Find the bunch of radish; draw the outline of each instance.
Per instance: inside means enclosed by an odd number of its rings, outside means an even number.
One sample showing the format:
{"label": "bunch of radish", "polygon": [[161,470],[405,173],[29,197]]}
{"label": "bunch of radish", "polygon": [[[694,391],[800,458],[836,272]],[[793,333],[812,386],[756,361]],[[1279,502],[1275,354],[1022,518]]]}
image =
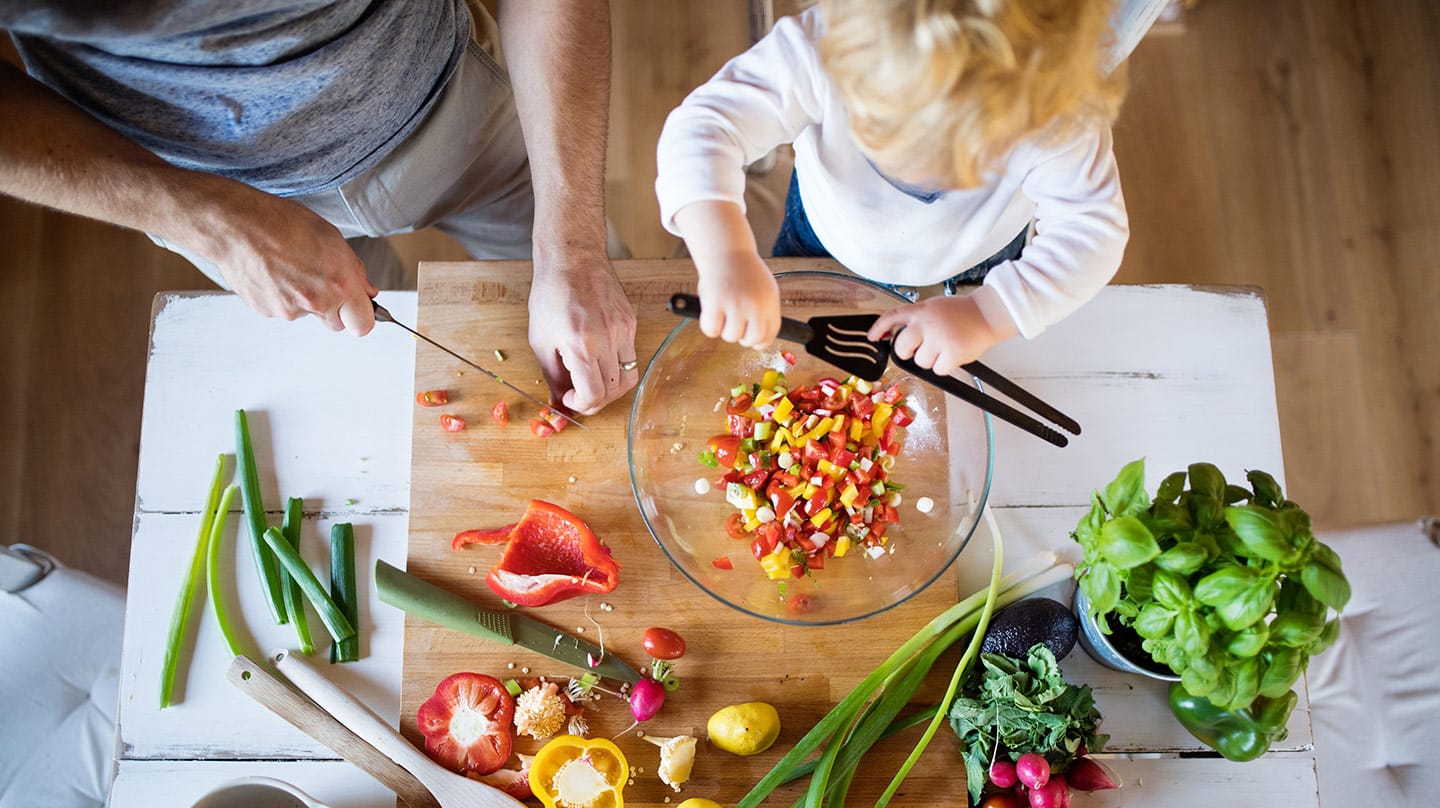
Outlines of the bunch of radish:
{"label": "bunch of radish", "polygon": [[1069,808],[1071,790],[1093,791],[1120,787],[1120,779],[1107,766],[1083,755],[1074,759],[1064,773],[1052,773],[1050,765],[1044,756],[1034,752],[1021,755],[1014,763],[1001,757],[990,764],[988,778],[991,785],[1002,790],[986,795],[979,808],[1065,808]]}

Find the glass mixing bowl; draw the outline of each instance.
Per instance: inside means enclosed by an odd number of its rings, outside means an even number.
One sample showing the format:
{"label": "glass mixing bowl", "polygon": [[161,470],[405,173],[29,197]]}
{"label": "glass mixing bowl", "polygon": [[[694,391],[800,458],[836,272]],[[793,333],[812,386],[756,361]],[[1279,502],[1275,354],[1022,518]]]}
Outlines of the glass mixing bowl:
{"label": "glass mixing bowl", "polygon": [[[769,580],[752,554],[749,539],[730,539],[723,524],[735,509],[726,502],[718,471],[698,461],[709,437],[727,432],[723,400],[734,385],[757,383],[767,369],[784,371],[791,388],[827,377],[845,378],[842,371],[805,353],[803,346],[778,342],[760,351],[705,337],[694,320],[681,320],[650,361],[635,393],[628,430],[628,458],[632,488],[647,528],[675,566],[702,590],[731,607],[762,618],[791,624],[835,624],[872,616],[900,604],[934,582],[962,552],[974,531],[988,494],[992,471],[993,439],[988,415],[894,368],[884,378],[900,384],[915,420],[906,430],[889,479],[903,486],[899,524],[891,527],[883,551],[873,555],[858,548],[799,579]],[[815,316],[885,311],[906,301],[887,289],[852,276],[822,271],[800,271],[777,274],[784,315],[803,320]],[[926,515],[914,507],[921,496],[933,500],[934,508]],[[696,480],[703,478],[712,484],[707,494],[697,494]],[[780,352],[791,351],[798,361],[791,367]],[[732,569],[715,565],[725,557]]]}

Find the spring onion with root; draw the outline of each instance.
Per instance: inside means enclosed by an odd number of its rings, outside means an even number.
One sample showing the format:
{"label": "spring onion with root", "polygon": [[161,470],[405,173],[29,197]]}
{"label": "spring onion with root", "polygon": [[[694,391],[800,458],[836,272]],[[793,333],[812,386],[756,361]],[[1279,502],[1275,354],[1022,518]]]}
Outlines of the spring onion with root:
{"label": "spring onion with root", "polygon": [[222,593],[220,587],[220,563],[219,559],[225,521],[233,498],[239,488],[238,484],[231,483],[225,490],[216,509],[207,544],[207,586],[213,610],[224,641],[233,656],[241,656],[245,650],[241,645]]}
{"label": "spring onion with root", "polygon": [[263,502],[261,498],[259,479],[246,413],[241,409],[235,411],[237,470],[241,486],[244,515],[248,525],[254,561],[267,605],[276,624],[284,625],[289,620],[285,610],[280,578],[275,556],[272,551],[267,550],[263,535],[267,527]]}
{"label": "spring onion with root", "polygon": [[[283,568],[280,570],[283,599],[286,612],[295,630],[300,647],[300,652],[308,656],[315,651],[309,628],[304,606],[303,595],[298,582],[293,579]],[[300,549],[301,527],[303,516],[303,498],[292,497],[287,500],[281,531],[289,544],[299,553]]]}
{"label": "spring onion with root", "polygon": [[205,573],[205,563],[209,537],[224,483],[225,455],[220,453],[217,457],[205,507],[201,514],[201,523],[190,565],[182,582],[172,614],[168,632],[162,669],[160,697],[160,708],[165,708],[171,705],[178,663],[192,607],[195,584]]}
{"label": "spring onion with root", "polygon": [[319,583],[313,572],[289,544],[278,528],[270,527],[263,534],[263,539],[289,573],[300,585],[302,590],[318,614],[334,641],[339,642],[352,637],[355,633],[354,627]]}
{"label": "spring onion with root", "polygon": [[[1002,578],[992,578],[992,587],[970,596],[941,613],[891,655],[806,734],[738,804],[737,808],[757,808],[779,785],[797,777],[804,768],[810,767],[811,784],[801,804],[809,808],[817,808],[828,799],[839,804],[864,754],[877,739],[912,719],[895,720],[895,716],[906,704],[941,653],[973,630],[978,637],[982,616],[1072,576],[1073,568],[1067,564],[1057,564],[1053,553],[1036,565]],[[992,525],[992,537],[996,547],[996,570],[1000,562],[999,535]],[[823,745],[826,751],[817,760],[807,764],[804,760]],[[944,718],[946,711],[939,707],[927,717],[933,722]]]}
{"label": "spring onion with root", "polygon": [[359,659],[358,610],[355,563],[355,544],[353,528],[350,523],[339,523],[332,526],[330,545],[331,568],[330,593],[337,607],[356,630],[354,635],[342,641],[338,640],[332,643],[330,653],[330,663],[352,662]]}

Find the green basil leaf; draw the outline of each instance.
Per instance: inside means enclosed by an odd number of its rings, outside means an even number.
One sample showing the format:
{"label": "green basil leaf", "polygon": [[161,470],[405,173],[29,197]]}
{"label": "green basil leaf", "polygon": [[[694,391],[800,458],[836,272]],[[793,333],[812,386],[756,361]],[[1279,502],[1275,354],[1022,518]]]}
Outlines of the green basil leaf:
{"label": "green basil leaf", "polygon": [[1077,525],[1072,537],[1084,548],[1087,554],[1091,552],[1105,518],[1105,512],[1098,498],[1092,493],[1090,509]]}
{"label": "green basil leaf", "polygon": [[1114,480],[1106,488],[1101,498],[1112,517],[1132,516],[1146,510],[1149,506],[1149,500],[1145,492],[1144,479],[1144,458],[1126,464]]}
{"label": "green basil leaf", "polygon": [[1208,554],[1204,548],[1194,542],[1182,542],[1161,553],[1155,560],[1155,564],[1161,568],[1180,575],[1188,575],[1198,570],[1208,559]]}
{"label": "green basil leaf", "polygon": [[1306,590],[1315,598],[1326,605],[1340,612],[1351,598],[1351,587],[1343,574],[1313,559],[1301,569],[1301,580]]}
{"label": "green basil leaf", "polygon": [[1157,536],[1168,536],[1187,537],[1192,532],[1194,524],[1188,509],[1174,503],[1161,501],[1152,506],[1150,513],[1150,527]]}
{"label": "green basil leaf", "polygon": [[1226,628],[1231,631],[1238,631],[1246,629],[1263,620],[1271,611],[1276,595],[1277,589],[1271,580],[1258,575],[1252,582],[1233,599],[1219,605],[1216,609],[1216,613]]}
{"label": "green basil leaf", "polygon": [[1080,585],[1085,588],[1086,595],[1089,600],[1091,613],[1098,616],[1112,611],[1120,598],[1120,579],[1114,567],[1107,562],[1097,562],[1091,566],[1086,576],[1080,581]]}
{"label": "green basil leaf", "polygon": [[1240,597],[1245,590],[1249,589],[1259,576],[1253,569],[1237,565],[1227,565],[1207,575],[1196,584],[1194,591],[1195,598],[1206,605],[1219,606]]}
{"label": "green basil leaf", "polygon": [[1272,653],[1261,678],[1259,694],[1269,698],[1277,698],[1282,696],[1292,688],[1304,669],[1305,657],[1299,648],[1281,648]]}
{"label": "green basil leaf", "polygon": [[1234,703],[1248,706],[1257,698],[1260,685],[1261,675],[1260,659],[1250,658],[1234,668],[1235,691],[1232,698]]}
{"label": "green basil leaf", "polygon": [[1216,685],[1206,697],[1213,705],[1222,710],[1228,710],[1237,709],[1233,705],[1237,684],[1234,671],[1227,667],[1222,667],[1217,678]]}
{"label": "green basil leaf", "polygon": [[1224,507],[1219,498],[1200,492],[1192,492],[1187,503],[1194,522],[1198,529],[1210,530],[1222,524]]}
{"label": "green basil leaf", "polygon": [[1284,499],[1280,486],[1271,475],[1263,471],[1255,470],[1249,470],[1246,477],[1255,493],[1255,501],[1259,504],[1273,507],[1279,505]]}
{"label": "green basil leaf", "polygon": [[1269,638],[1269,627],[1265,622],[1258,622],[1248,628],[1234,633],[1226,640],[1224,646],[1227,653],[1239,658],[1247,658],[1256,657],[1265,646]]}
{"label": "green basil leaf", "polygon": [[1295,613],[1277,615],[1277,617],[1269,624],[1270,642],[1275,645],[1293,648],[1307,648],[1321,638],[1325,623],[1322,617]]}
{"label": "green basil leaf", "polygon": [[1230,484],[1226,486],[1223,500],[1226,505],[1232,505],[1239,502],[1247,501],[1251,499],[1251,492],[1247,489],[1241,486]]}
{"label": "green basil leaf", "polygon": [[1277,610],[1281,613],[1295,613],[1319,616],[1324,617],[1327,608],[1325,604],[1311,595],[1300,580],[1288,576],[1283,581],[1277,606]]}
{"label": "green basil leaf", "polygon": [[1153,581],[1156,568],[1151,565],[1142,565],[1130,570],[1124,584],[1129,597],[1141,602],[1150,601],[1153,597]]}
{"label": "green basil leaf", "polygon": [[1101,555],[1118,569],[1129,569],[1152,560],[1161,552],[1154,537],[1141,521],[1133,516],[1123,516],[1105,523],[1100,532],[1099,545]]}
{"label": "green basil leaf", "polygon": [[1183,491],[1186,478],[1186,472],[1178,471],[1167,476],[1160,485],[1155,498],[1156,504],[1164,503],[1173,504]]}
{"label": "green basil leaf", "polygon": [[1210,648],[1211,632],[1209,626],[1192,609],[1179,611],[1174,620],[1175,636],[1181,647],[1189,657],[1203,656]]}
{"label": "green basil leaf", "polygon": [[1181,577],[1164,570],[1157,570],[1154,576],[1153,586],[1153,595],[1155,600],[1164,605],[1177,611],[1192,606],[1193,597],[1189,584]]}
{"label": "green basil leaf", "polygon": [[1226,481],[1220,470],[1212,464],[1206,463],[1190,464],[1188,469],[1190,488],[1193,493],[1204,494],[1210,497],[1216,501],[1220,501],[1224,496]]}
{"label": "green basil leaf", "polygon": [[1340,622],[1337,618],[1327,621],[1318,639],[1307,650],[1310,655],[1317,655],[1329,649],[1338,639],[1340,631]]}
{"label": "green basil leaf", "polygon": [[1224,518],[1251,556],[1283,564],[1290,563],[1298,557],[1298,553],[1292,546],[1277,513],[1262,506],[1247,505],[1224,508]]}
{"label": "green basil leaf", "polygon": [[1140,610],[1133,627],[1137,634],[1144,638],[1156,639],[1167,635],[1171,632],[1177,612],[1158,603],[1150,603]]}

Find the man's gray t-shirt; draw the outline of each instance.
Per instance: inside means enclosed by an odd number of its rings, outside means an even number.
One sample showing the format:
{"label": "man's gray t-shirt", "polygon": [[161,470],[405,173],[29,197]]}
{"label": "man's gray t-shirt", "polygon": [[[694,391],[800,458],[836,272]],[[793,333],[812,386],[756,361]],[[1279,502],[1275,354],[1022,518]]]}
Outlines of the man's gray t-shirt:
{"label": "man's gray t-shirt", "polygon": [[225,176],[277,195],[295,195],[332,189],[377,163],[422,121],[461,58],[470,39],[470,17],[461,0],[109,0],[0,0],[0,27],[10,32],[31,74],[110,127],[177,166]]}

